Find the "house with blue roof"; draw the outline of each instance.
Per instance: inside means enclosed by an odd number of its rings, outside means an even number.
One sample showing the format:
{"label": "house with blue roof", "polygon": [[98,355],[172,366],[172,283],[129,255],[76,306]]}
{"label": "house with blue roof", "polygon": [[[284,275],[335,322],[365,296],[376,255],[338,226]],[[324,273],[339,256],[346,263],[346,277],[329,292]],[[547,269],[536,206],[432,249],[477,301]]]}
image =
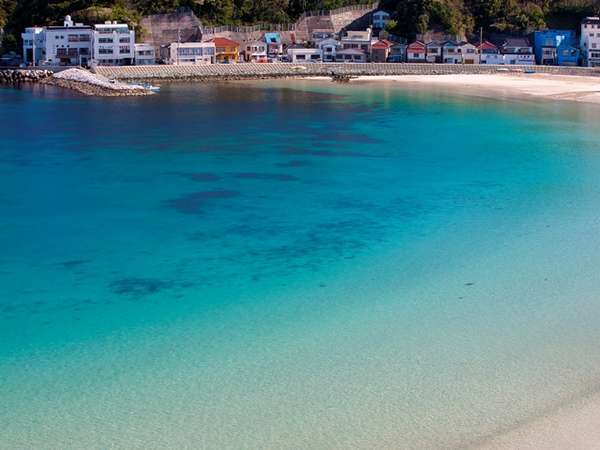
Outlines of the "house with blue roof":
{"label": "house with blue roof", "polygon": [[267,46],[267,54],[269,58],[280,58],[283,54],[283,45],[280,33],[272,32],[268,32],[264,34],[264,40]]}
{"label": "house with blue roof", "polygon": [[534,31],[534,51],[537,64],[545,65],[574,66],[578,65],[580,54],[580,50],[577,45],[575,31],[571,30],[554,30]]}

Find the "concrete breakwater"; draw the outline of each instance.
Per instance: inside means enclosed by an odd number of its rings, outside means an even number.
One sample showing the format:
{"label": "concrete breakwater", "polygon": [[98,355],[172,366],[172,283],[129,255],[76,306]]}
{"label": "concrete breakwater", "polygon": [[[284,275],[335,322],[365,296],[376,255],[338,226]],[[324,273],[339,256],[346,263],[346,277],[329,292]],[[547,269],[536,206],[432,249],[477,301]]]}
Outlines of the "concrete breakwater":
{"label": "concrete breakwater", "polygon": [[24,82],[37,82],[52,76],[53,72],[49,70],[35,69],[0,69],[0,84],[18,84]]}
{"label": "concrete breakwater", "polygon": [[98,67],[94,70],[99,74],[112,79],[129,80],[225,80],[294,77],[328,76],[337,75],[361,76],[404,75],[481,74],[488,74],[508,72],[531,72],[565,75],[594,76],[600,76],[600,68],[541,66],[517,66],[428,64],[424,63],[308,63],[304,64],[282,63],[242,63],[240,64],[214,64],[178,66],[170,65],[140,66]]}

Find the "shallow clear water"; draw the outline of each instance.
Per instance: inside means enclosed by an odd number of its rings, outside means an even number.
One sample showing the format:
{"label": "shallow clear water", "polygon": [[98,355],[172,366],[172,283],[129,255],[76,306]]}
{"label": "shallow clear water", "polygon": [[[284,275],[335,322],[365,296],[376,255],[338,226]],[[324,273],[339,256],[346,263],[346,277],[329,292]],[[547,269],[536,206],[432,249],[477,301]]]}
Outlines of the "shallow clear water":
{"label": "shallow clear water", "polygon": [[0,315],[0,448],[137,448],[170,447],[233,448],[462,448],[594,389],[600,380],[600,278],[596,273],[600,263],[600,144],[597,127],[600,108],[562,103],[478,99],[439,92],[410,91],[391,85],[336,85],[328,83],[289,81],[209,85],[169,85],[158,96],[126,99],[85,99],[54,90],[0,90]]}

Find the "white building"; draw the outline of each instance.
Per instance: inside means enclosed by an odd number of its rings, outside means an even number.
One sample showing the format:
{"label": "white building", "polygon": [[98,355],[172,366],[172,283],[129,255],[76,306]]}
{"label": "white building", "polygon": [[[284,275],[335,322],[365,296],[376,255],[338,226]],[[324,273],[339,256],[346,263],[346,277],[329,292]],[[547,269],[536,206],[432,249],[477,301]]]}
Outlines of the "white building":
{"label": "white building", "polygon": [[596,67],[600,66],[600,17],[587,17],[581,21],[581,36],[580,41],[581,53],[584,65],[590,67]]}
{"label": "white building", "polygon": [[496,45],[488,41],[483,42],[477,46],[479,55],[479,60],[480,64],[491,64],[493,65],[504,64],[504,59],[502,54],[500,54],[499,50]]}
{"label": "white building", "polygon": [[371,51],[371,41],[372,31],[369,27],[367,30],[361,31],[347,31],[345,35],[341,37],[341,49],[346,50],[355,49],[360,50],[369,55]]}
{"label": "white building", "polygon": [[317,44],[317,48],[321,49],[322,60],[325,62],[334,62],[335,60],[337,50],[340,48],[340,42],[333,38],[329,38],[321,40]]}
{"label": "white building", "polygon": [[347,49],[337,50],[335,60],[336,62],[351,63],[367,63],[367,55],[363,50],[354,48]]}
{"label": "white building", "polygon": [[146,43],[142,43],[138,44],[135,44],[135,65],[155,65],[156,61],[155,49],[153,45]]}
{"label": "white building", "polygon": [[443,46],[443,42],[431,41],[426,46],[427,50],[426,57],[426,61],[430,63],[441,63],[442,61]]}
{"label": "white building", "polygon": [[316,48],[288,48],[287,52],[290,62],[294,63],[313,62],[320,62],[322,59],[322,54],[320,49]]}
{"label": "white building", "polygon": [[135,34],[133,30],[129,30],[128,24],[120,24],[114,21],[108,21],[103,24],[94,25],[93,56],[95,65],[129,65],[134,63],[135,59]]}
{"label": "white building", "polygon": [[500,47],[500,51],[503,56],[504,64],[511,65],[531,65],[535,64],[535,56],[531,45],[528,39],[524,38],[507,38]]}
{"label": "white building", "polygon": [[442,48],[442,62],[446,64],[458,64],[462,62],[460,50],[460,46],[455,42],[450,40],[443,43]]}
{"label": "white building", "polygon": [[38,65],[45,60],[45,29],[42,27],[27,27],[21,35],[23,44],[23,63],[28,64]]}
{"label": "white building", "polygon": [[384,29],[386,25],[390,20],[390,14],[382,10],[379,10],[372,13],[372,24],[373,28],[378,29]]}
{"label": "white building", "polygon": [[461,61],[463,64],[472,65],[480,63],[480,58],[478,48],[474,44],[467,42],[460,42],[459,45],[459,50],[461,57]]}
{"label": "white building", "polygon": [[311,41],[316,45],[320,42],[327,39],[334,39],[336,34],[334,31],[327,29],[314,29],[311,34]]}
{"label": "white building", "polygon": [[177,65],[204,64],[212,64],[215,62],[216,48],[214,42],[189,42],[185,43],[172,43],[169,47],[169,63]]}
{"label": "white building", "polygon": [[[49,26],[44,28],[42,33],[43,35],[44,49],[41,63],[51,65],[79,65],[86,66],[91,62],[92,54],[92,43],[93,31],[91,27],[78,23],[74,24],[70,16],[66,16],[62,26]],[[36,39],[36,45],[40,40]],[[24,50],[27,50],[24,44]]]}
{"label": "white building", "polygon": [[244,59],[248,62],[267,62],[267,44],[261,40],[256,41],[247,43],[244,48]]}

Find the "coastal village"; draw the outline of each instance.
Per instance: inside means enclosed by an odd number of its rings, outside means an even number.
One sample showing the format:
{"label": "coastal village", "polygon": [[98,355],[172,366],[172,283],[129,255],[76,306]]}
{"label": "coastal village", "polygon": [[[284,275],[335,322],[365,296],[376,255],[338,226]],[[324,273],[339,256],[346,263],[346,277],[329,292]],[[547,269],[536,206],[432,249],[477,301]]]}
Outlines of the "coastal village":
{"label": "coastal village", "polygon": [[470,40],[447,36],[429,40],[424,37],[409,42],[386,31],[386,26],[390,20],[390,13],[376,9],[368,14],[368,25],[360,29],[343,28],[339,30],[311,28],[304,38],[293,32],[265,31],[256,39],[237,40],[230,37],[212,35],[207,39],[185,36],[178,29],[176,39],[169,43],[136,42],[136,32],[126,24],[113,21],[91,25],[74,22],[70,16],[65,17],[63,24],[58,26],[33,26],[26,28],[22,34],[22,54],[19,60],[21,67],[40,67],[77,66],[91,68],[98,66],[238,64],[243,63],[375,63],[433,63],[454,65],[458,64],[579,66],[600,67],[600,17],[588,17],[582,20],[579,30],[552,29],[535,31],[529,35],[517,36],[483,37],[483,33]]}

